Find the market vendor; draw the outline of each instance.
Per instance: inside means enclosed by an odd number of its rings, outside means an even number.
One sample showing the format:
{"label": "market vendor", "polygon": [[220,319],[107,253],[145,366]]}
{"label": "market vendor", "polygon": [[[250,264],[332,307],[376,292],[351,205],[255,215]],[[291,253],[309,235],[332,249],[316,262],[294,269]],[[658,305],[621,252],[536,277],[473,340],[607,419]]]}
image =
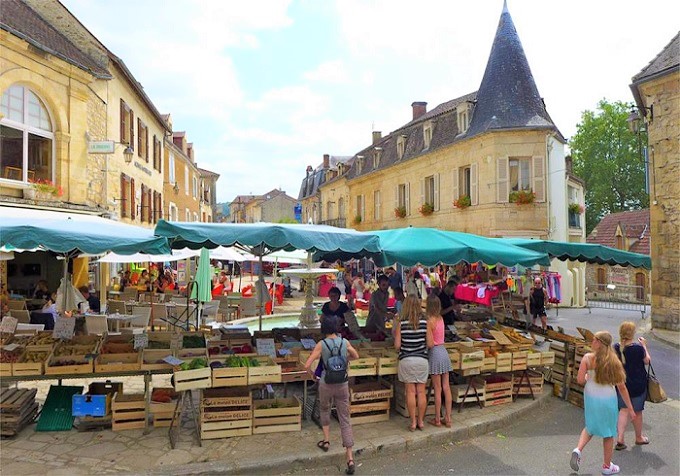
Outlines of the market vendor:
{"label": "market vendor", "polygon": [[388,291],[389,285],[389,280],[387,276],[381,275],[377,279],[378,288],[371,296],[369,304],[369,312],[365,329],[367,333],[379,333],[386,334],[386,321],[394,318],[394,313],[388,311],[387,307],[389,295]]}
{"label": "market vendor", "polygon": [[441,311],[440,313],[446,326],[453,325],[456,317],[453,299],[453,296],[456,285],[455,280],[449,280],[438,296],[441,304]]}
{"label": "market vendor", "polygon": [[332,315],[337,316],[342,326],[345,325],[344,317],[345,313],[350,311],[349,306],[344,302],[340,301],[341,293],[340,289],[336,287],[333,287],[328,290],[329,301],[322,306],[322,315]]}

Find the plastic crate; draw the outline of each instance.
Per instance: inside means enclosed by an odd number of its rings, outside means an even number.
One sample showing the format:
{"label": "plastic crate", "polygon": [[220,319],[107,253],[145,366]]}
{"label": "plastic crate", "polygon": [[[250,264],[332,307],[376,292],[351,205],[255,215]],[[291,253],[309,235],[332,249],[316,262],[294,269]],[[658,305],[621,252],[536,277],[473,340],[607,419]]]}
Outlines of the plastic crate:
{"label": "plastic crate", "polygon": [[109,413],[111,396],[109,394],[99,395],[85,394],[81,395],[75,394],[72,397],[72,416],[77,417],[91,416],[96,417],[101,417],[105,416]]}

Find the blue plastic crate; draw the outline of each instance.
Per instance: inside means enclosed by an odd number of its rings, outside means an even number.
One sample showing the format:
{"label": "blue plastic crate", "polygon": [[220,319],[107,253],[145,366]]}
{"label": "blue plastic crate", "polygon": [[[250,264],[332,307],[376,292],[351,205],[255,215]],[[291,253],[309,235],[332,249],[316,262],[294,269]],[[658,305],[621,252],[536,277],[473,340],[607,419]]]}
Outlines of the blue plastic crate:
{"label": "blue plastic crate", "polygon": [[110,399],[110,395],[76,394],[72,396],[72,415],[75,417],[83,417],[87,416],[100,417],[107,416],[109,405],[107,405],[107,399]]}

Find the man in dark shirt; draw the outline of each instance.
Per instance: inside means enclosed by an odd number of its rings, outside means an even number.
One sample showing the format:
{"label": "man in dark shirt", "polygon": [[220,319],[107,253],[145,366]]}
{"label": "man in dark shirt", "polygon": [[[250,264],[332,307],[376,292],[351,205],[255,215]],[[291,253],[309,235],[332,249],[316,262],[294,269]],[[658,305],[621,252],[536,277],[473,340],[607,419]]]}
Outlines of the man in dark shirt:
{"label": "man in dark shirt", "polygon": [[445,325],[453,325],[455,319],[454,304],[452,298],[454,290],[456,285],[454,281],[449,280],[443,290],[439,293],[439,297],[441,304],[441,315],[443,318]]}
{"label": "man in dark shirt", "polygon": [[397,289],[403,289],[403,282],[402,278],[401,273],[397,273],[395,269],[391,267],[386,268],[386,274],[389,280],[389,286],[393,291]]}
{"label": "man in dark shirt", "polygon": [[79,290],[88,303],[90,311],[97,313],[99,313],[101,309],[100,300],[94,295],[89,293],[89,290],[87,286],[80,286]]}
{"label": "man in dark shirt", "polygon": [[387,319],[391,319],[394,317],[394,313],[388,311],[387,306],[389,295],[388,290],[389,282],[386,275],[379,276],[377,281],[378,289],[371,294],[369,305],[369,312],[366,324],[366,332],[372,333],[379,332],[385,334],[385,323]]}

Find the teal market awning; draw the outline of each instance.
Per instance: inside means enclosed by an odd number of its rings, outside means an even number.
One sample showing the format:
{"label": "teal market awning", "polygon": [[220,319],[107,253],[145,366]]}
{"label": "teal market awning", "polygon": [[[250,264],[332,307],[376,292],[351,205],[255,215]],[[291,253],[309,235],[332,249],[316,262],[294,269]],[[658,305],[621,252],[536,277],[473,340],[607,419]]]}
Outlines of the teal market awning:
{"label": "teal market awning", "polygon": [[590,263],[638,267],[647,269],[651,269],[651,258],[647,255],[629,252],[593,243],[581,243],[519,238],[504,238],[498,240],[527,249],[546,253],[552,258],[556,258],[563,261],[571,260]]}
{"label": "teal market awning", "polygon": [[380,266],[386,266],[396,262],[407,266],[411,266],[419,263],[425,266],[432,266],[441,263],[452,265],[462,261],[472,263],[480,261],[488,265],[501,264],[507,266],[513,266],[519,264],[523,266],[532,266],[538,264],[548,266],[551,261],[546,253],[528,250],[490,238],[472,234],[428,228],[409,227],[405,228],[378,231],[372,232],[380,238],[381,255],[375,262]]}
{"label": "teal market awning", "polygon": [[128,255],[139,252],[153,254],[171,253],[166,238],[154,236],[153,230],[126,224],[96,216],[81,214],[9,207],[0,207],[0,246],[9,249],[23,250],[40,249],[66,255],[73,256],[84,253],[94,255],[103,254],[112,251],[118,254]]}
{"label": "teal market awning", "polygon": [[378,237],[374,234],[359,232],[355,230],[339,228],[323,225],[256,223],[230,223],[168,222],[160,219],[155,230],[156,235],[167,238],[173,249],[188,247],[196,250],[203,247],[212,249],[218,246],[241,246],[257,256],[280,250],[290,251],[299,250],[323,254],[336,253],[340,256],[353,257],[376,255],[380,252],[380,243]]}

